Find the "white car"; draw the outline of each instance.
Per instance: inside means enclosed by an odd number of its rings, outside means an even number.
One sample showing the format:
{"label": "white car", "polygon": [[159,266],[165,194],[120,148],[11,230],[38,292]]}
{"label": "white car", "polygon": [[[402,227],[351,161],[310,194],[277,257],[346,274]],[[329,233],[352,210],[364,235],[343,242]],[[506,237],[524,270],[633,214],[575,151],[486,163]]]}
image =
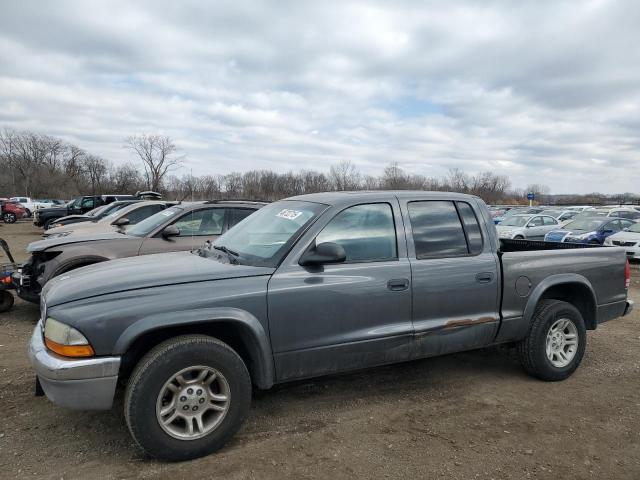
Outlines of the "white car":
{"label": "white car", "polygon": [[604,242],[604,246],[617,246],[625,248],[627,257],[631,259],[640,259],[640,223],[636,223],[631,226],[606,238]]}
{"label": "white car", "polygon": [[560,227],[560,222],[550,215],[534,214],[522,214],[518,215],[514,215],[506,219],[496,226],[497,231],[500,238],[517,239],[538,239],[542,240],[547,233]]}
{"label": "white car", "polygon": [[560,223],[562,225],[566,224],[579,214],[579,212],[575,210],[550,209],[539,212],[543,215],[549,215],[557,219]]}
{"label": "white car", "polygon": [[20,203],[25,209],[28,217],[30,217],[35,210],[43,208],[49,208],[54,206],[54,203],[51,201],[45,201],[29,198],[31,197],[11,197],[9,201]]}

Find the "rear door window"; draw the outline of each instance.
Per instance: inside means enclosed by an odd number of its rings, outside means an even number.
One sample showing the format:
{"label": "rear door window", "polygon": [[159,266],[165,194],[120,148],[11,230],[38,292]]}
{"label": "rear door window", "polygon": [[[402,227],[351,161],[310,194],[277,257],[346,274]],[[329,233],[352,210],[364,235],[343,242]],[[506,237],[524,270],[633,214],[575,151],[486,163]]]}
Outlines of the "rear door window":
{"label": "rear door window", "polygon": [[468,255],[470,251],[460,217],[453,201],[417,201],[408,203],[408,209],[416,255],[418,259],[438,257],[464,256]]}
{"label": "rear door window", "polygon": [[228,215],[227,213],[228,219],[228,227],[226,228],[231,228],[238,223],[243,220],[250,215],[256,211],[253,209],[249,209],[234,208],[230,209],[227,209]]}

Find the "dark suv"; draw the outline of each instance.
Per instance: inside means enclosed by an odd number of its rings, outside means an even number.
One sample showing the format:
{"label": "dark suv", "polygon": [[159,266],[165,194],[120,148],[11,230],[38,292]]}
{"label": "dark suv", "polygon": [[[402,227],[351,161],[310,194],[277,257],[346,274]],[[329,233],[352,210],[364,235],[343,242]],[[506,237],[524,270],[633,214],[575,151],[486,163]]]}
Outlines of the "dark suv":
{"label": "dark suv", "polygon": [[109,195],[87,196],[77,197],[65,205],[60,207],[43,208],[36,211],[33,216],[33,225],[40,227],[47,229],[58,219],[71,215],[83,215],[99,206],[109,204],[121,200],[133,200],[138,198],[133,195],[119,195]]}
{"label": "dark suv", "polygon": [[25,300],[38,302],[41,289],[53,277],[77,268],[109,260],[164,252],[187,251],[201,247],[209,240],[214,240],[233,226],[266,204],[265,202],[245,201],[209,201],[205,202],[182,203],[175,205],[145,219],[134,225],[125,228],[123,232],[107,232],[64,236],[33,242],[26,249],[32,256],[22,267],[20,272],[14,275],[14,280],[18,288],[18,295]]}

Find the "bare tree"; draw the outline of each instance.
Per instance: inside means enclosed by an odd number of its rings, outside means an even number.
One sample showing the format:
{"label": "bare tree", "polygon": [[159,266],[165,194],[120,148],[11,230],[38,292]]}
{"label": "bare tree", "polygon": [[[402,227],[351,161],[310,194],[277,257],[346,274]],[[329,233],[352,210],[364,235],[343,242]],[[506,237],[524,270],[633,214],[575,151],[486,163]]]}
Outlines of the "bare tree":
{"label": "bare tree", "polygon": [[98,156],[89,155],[85,158],[84,165],[84,171],[91,185],[92,196],[96,194],[97,187],[101,187],[105,179],[108,170],[106,161]]}
{"label": "bare tree", "polygon": [[349,161],[343,161],[330,167],[329,178],[332,185],[333,189],[339,191],[354,190],[358,189],[360,182],[360,176],[354,164]]}
{"label": "bare tree", "polygon": [[169,170],[181,164],[182,158],[177,156],[177,148],[170,137],[161,135],[147,134],[129,136],[125,140],[125,146],[135,152],[143,163],[147,187],[152,190],[157,191],[161,188],[163,179]]}

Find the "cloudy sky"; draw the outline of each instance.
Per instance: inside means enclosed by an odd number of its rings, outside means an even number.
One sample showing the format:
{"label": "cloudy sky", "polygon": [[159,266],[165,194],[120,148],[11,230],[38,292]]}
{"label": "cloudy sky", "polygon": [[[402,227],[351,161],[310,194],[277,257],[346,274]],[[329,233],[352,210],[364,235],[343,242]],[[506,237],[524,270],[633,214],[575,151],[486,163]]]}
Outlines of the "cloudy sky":
{"label": "cloudy sky", "polygon": [[553,193],[638,191],[640,135],[640,1],[451,1],[447,2],[257,1],[62,1],[0,0],[0,127],[27,129],[61,137],[117,163],[134,160],[122,145],[124,137],[133,133],[162,133],[171,136],[187,156],[184,172],[217,173],[263,168],[285,171],[303,168],[322,170],[341,160],[351,160],[365,174],[378,174],[393,160],[409,172],[438,177],[454,166],[473,173],[488,170],[509,175],[515,187],[537,182],[549,185]]}

